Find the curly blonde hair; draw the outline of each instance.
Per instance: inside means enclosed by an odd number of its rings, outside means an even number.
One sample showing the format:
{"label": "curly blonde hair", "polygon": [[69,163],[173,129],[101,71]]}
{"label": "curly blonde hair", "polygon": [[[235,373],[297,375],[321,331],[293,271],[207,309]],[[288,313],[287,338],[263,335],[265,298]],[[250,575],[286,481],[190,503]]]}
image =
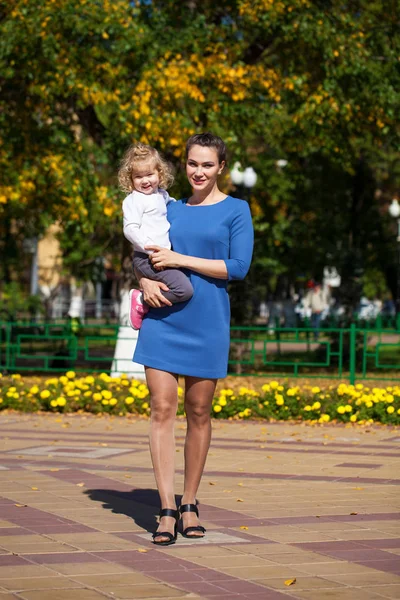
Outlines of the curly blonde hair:
{"label": "curly blonde hair", "polygon": [[174,179],[171,165],[164,159],[156,149],[148,145],[139,142],[130,146],[125,153],[122,159],[118,173],[118,179],[121,190],[127,193],[134,191],[133,178],[135,170],[138,166],[146,163],[150,163],[159,172],[160,188],[167,189],[173,183]]}

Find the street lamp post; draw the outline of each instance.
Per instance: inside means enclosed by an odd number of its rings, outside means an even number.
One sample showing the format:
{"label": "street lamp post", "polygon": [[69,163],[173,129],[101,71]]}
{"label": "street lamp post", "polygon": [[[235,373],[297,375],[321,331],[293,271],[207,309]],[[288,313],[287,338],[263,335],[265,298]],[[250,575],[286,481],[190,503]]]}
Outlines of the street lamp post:
{"label": "street lamp post", "polygon": [[397,251],[398,255],[397,268],[397,275],[396,298],[396,315],[398,320],[400,320],[400,205],[397,199],[393,199],[389,207],[389,213],[393,218],[397,219]]}
{"label": "street lamp post", "polygon": [[31,238],[25,238],[23,244],[24,250],[32,255],[31,267],[30,276],[30,295],[34,296],[38,294],[39,289],[38,278],[38,237],[33,237]]}
{"label": "street lamp post", "polygon": [[243,170],[241,169],[241,165],[239,162],[235,162],[233,169],[230,171],[231,181],[236,187],[240,189],[240,193],[248,200],[248,196],[251,190],[257,182],[257,175],[253,167],[247,167]]}

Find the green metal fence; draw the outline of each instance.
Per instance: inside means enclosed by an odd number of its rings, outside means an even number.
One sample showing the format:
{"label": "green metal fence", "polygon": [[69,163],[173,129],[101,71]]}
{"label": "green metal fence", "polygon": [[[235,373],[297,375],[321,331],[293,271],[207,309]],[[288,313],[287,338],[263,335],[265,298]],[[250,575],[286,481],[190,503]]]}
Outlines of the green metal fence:
{"label": "green metal fence", "polygon": [[[236,327],[232,327],[229,366],[230,374],[240,376],[277,376],[339,379],[354,382],[358,379],[400,380],[400,331],[396,327],[378,330],[358,327],[353,323],[349,328],[326,328],[316,331],[309,327],[296,328]],[[83,325],[76,331],[71,329],[71,322],[51,323],[18,323],[0,322],[0,370],[4,372],[60,372],[73,369],[78,372],[98,372],[111,370],[119,329],[118,325]]]}

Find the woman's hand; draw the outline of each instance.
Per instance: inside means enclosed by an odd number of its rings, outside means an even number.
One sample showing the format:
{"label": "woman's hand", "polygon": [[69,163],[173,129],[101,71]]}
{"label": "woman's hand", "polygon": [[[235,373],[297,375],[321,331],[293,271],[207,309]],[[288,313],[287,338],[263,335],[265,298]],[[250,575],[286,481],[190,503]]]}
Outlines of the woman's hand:
{"label": "woman's hand", "polygon": [[166,291],[170,291],[166,284],[141,277],[140,282],[140,287],[143,292],[143,296],[144,300],[148,305],[152,307],[157,308],[161,307],[165,305],[172,306],[172,304],[161,292],[161,290]]}
{"label": "woman's hand", "polygon": [[145,246],[145,249],[153,252],[149,257],[155,269],[162,270],[168,267],[171,268],[178,268],[183,266],[183,255],[168,249],[157,246]]}

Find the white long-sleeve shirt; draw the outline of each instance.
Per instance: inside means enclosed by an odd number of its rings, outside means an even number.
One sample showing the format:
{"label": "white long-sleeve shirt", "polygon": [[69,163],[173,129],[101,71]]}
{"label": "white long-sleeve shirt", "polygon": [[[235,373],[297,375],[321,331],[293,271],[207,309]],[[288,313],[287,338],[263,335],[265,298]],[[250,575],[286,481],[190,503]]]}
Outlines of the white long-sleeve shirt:
{"label": "white long-sleeve shirt", "polygon": [[135,251],[151,254],[151,251],[145,250],[145,246],[152,245],[157,245],[164,248],[170,249],[171,247],[169,236],[170,225],[167,219],[167,203],[174,200],[165,190],[159,189],[157,193],[147,195],[136,191],[133,192],[126,197],[123,202],[123,229],[125,237],[133,244]]}

